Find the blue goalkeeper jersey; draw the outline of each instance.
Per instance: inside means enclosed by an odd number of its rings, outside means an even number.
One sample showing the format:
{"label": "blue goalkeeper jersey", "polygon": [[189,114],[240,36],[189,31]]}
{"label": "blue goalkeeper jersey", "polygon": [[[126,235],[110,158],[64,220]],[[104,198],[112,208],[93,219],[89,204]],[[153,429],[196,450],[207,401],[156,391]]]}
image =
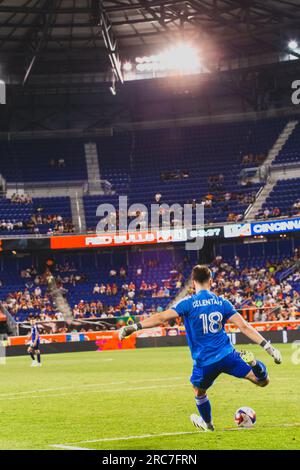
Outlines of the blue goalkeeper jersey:
{"label": "blue goalkeeper jersey", "polygon": [[208,290],[202,290],[197,294],[179,301],[172,309],[176,311],[179,316],[183,317],[188,343],[194,363],[201,367],[220,361],[224,357],[233,351],[233,347],[228,336],[225,331],[224,325],[231,316],[237,312],[231,303],[222,297],[216,295]]}

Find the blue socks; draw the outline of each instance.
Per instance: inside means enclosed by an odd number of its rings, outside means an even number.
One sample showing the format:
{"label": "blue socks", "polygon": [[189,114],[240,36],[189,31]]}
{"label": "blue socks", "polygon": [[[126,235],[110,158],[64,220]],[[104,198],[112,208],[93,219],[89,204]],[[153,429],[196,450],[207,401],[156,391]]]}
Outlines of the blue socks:
{"label": "blue socks", "polygon": [[252,366],[252,369],[256,377],[259,381],[262,381],[266,379],[268,375],[267,370],[265,364],[258,360],[257,360],[255,366]]}
{"label": "blue socks", "polygon": [[211,423],[212,419],[211,412],[211,407],[210,402],[206,394],[205,396],[201,397],[195,397],[196,405],[200,415],[206,423]]}

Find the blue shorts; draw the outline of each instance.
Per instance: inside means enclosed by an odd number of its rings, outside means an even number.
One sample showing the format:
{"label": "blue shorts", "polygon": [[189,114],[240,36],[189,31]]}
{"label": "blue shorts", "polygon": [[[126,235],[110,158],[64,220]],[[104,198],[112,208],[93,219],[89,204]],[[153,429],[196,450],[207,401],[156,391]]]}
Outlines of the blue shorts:
{"label": "blue shorts", "polygon": [[219,361],[206,366],[200,367],[195,364],[193,368],[192,375],[190,379],[191,383],[196,387],[206,390],[212,385],[214,381],[221,373],[225,373],[233,376],[239,378],[243,378],[252,370],[250,366],[241,358],[239,353],[234,350],[229,354]]}

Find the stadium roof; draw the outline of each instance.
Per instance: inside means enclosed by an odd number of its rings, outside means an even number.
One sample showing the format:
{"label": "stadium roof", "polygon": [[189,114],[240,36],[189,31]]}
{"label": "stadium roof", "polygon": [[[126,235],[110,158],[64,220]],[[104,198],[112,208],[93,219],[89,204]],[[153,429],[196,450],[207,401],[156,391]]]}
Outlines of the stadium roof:
{"label": "stadium roof", "polygon": [[[291,83],[299,79],[300,61],[300,48],[289,49],[288,44],[292,39],[300,44],[300,0],[171,0],[0,0],[0,78],[6,82],[6,106],[0,106],[0,130],[12,133],[104,128],[122,126],[127,123],[138,123],[160,120],[172,121],[178,118],[198,119],[198,115],[253,112],[289,107],[293,113],[296,109],[291,104]],[[155,55],[183,40],[198,48],[203,73],[174,80],[164,79],[162,75],[156,75],[157,80],[130,80],[122,67],[122,63],[139,57]],[[148,76],[133,74],[133,78],[153,78],[151,71]],[[124,75],[126,79],[123,86],[115,80],[123,81]]]}
{"label": "stadium roof", "polygon": [[[243,57],[258,53],[284,52],[287,48],[287,40],[296,38],[300,28],[300,0],[189,0],[185,1],[139,0],[0,0],[0,51],[1,63],[6,65],[9,73],[23,73],[25,82],[32,73],[94,71],[95,69],[105,71],[109,65],[107,52],[120,56],[121,60],[140,54],[154,53],[157,49],[179,38],[187,38],[199,44],[208,60],[222,60],[235,57]],[[104,41],[105,33],[112,46],[108,52]],[[292,52],[295,56],[300,57],[297,52]]]}

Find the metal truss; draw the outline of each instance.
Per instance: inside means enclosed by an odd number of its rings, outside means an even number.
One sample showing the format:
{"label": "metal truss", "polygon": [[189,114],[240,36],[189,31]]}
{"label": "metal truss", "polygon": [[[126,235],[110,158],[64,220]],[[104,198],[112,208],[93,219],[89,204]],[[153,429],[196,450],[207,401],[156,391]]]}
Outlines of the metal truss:
{"label": "metal truss", "polygon": [[[156,0],[104,0],[99,3],[109,17],[109,23],[114,29],[114,35],[117,40],[154,36],[165,31],[171,26],[178,28],[184,24],[206,30],[212,35],[219,34],[219,39],[233,43],[237,41],[239,36],[251,38],[252,35],[264,35],[269,32],[287,30],[292,27],[297,28],[300,23],[300,0],[281,0],[280,2],[260,0],[179,0],[168,1]],[[63,15],[71,19],[63,21],[59,21],[54,25],[57,31],[68,28],[73,29],[85,29],[90,27],[94,20],[95,0],[82,0],[73,2],[73,6],[65,6],[64,0],[58,3],[54,2],[36,2],[20,0],[20,6],[10,5],[8,0],[0,2],[0,31],[3,26],[16,30],[29,28],[28,15]],[[21,39],[11,32],[7,34],[0,34],[0,41],[16,42]],[[49,41],[65,41],[68,37],[61,35],[58,32],[49,36]],[[132,25],[131,32],[123,33],[117,29],[126,25]],[[151,30],[143,31],[143,23],[152,25]],[[1,15],[6,19],[1,22]],[[74,36],[74,41],[81,39]],[[88,39],[88,33],[83,39]],[[133,27],[139,27],[138,31]]]}
{"label": "metal truss", "polygon": [[[227,71],[232,60],[237,62],[258,53],[278,57],[281,53],[300,58],[298,51],[287,50],[287,40],[300,34],[300,0],[164,0],[22,0],[16,1],[0,0],[0,54],[3,70],[8,71],[11,82],[26,85],[22,87],[11,84],[8,91],[13,97],[14,106],[0,111],[3,115],[2,123],[17,122],[16,129],[35,129],[53,127],[49,124],[55,112],[57,120],[67,121],[67,108],[72,121],[76,121],[80,109],[84,109],[87,129],[108,124],[120,116],[124,116],[124,121],[134,115],[138,103],[128,105],[122,86],[118,97],[111,97],[103,105],[85,107],[83,102],[77,107],[75,96],[98,94],[107,95],[107,84],[112,68],[114,79],[123,84],[121,58],[130,59],[142,54],[146,55],[179,38],[187,38],[202,46],[208,63],[211,55],[216,70],[226,63]],[[287,67],[274,59],[274,63],[262,64],[248,71],[234,71],[219,75],[224,81],[225,92],[238,98],[246,109],[257,110],[266,106],[268,73],[277,77],[278,69],[291,70],[299,66],[300,60],[292,61]],[[81,83],[72,83],[72,77],[76,74],[82,77]],[[95,80],[95,74],[101,74],[105,83]],[[33,117],[26,117],[26,107],[31,108]],[[213,60],[215,51],[220,55],[219,64]],[[42,105],[44,98],[48,102],[45,110]],[[51,80],[45,84],[45,78],[51,75]],[[136,99],[134,91],[130,100]],[[61,107],[62,97],[66,104]],[[51,94],[55,97],[52,105]],[[191,100],[191,108],[196,102]],[[197,77],[200,83],[203,78]],[[61,80],[67,75],[66,81]]]}
{"label": "metal truss", "polygon": [[109,16],[104,9],[101,14],[101,24],[102,34],[105,46],[106,47],[113,72],[118,81],[122,83],[124,82],[122,71],[120,58],[119,54],[117,41],[114,35],[113,28]]}
{"label": "metal truss", "polygon": [[23,47],[32,51],[30,61],[25,73],[22,83],[23,87],[26,84],[32,71],[34,66],[42,53],[43,49],[47,43],[47,38],[53,26],[57,13],[45,13],[50,4],[58,6],[60,5],[62,0],[45,0],[43,4],[43,8],[36,18],[32,25],[28,30],[23,41]]}

